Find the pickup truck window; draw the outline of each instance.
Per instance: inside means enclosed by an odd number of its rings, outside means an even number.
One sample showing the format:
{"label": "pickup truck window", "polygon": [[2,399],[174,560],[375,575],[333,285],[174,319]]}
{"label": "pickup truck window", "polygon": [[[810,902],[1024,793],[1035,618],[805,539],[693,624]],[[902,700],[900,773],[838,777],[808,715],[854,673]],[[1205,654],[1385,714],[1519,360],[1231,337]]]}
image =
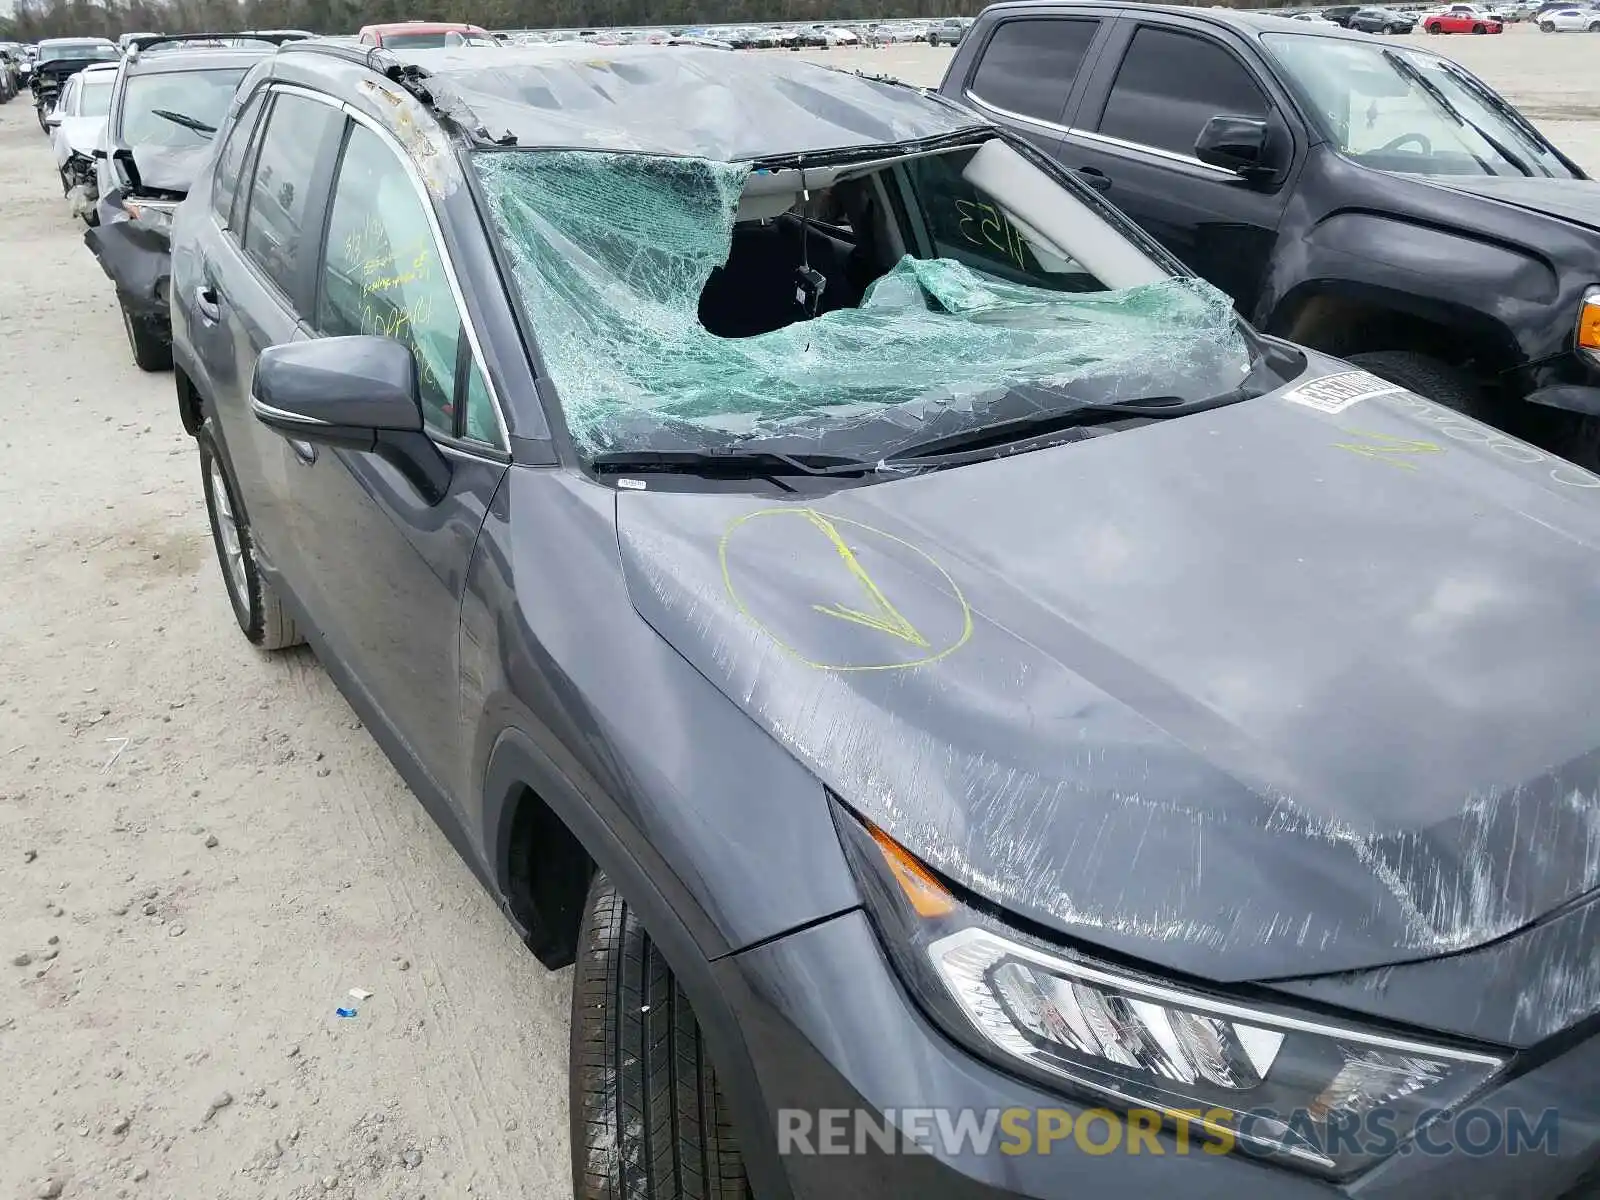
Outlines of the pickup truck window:
{"label": "pickup truck window", "polygon": [[1121,65],[1103,111],[1099,131],[1106,136],[1192,158],[1197,137],[1211,117],[1222,115],[1264,118],[1269,110],[1266,98],[1241,62],[1208,37],[1152,26],[1138,28]]}
{"label": "pickup truck window", "polygon": [[1013,114],[1053,123],[1060,122],[1070,92],[1100,23],[1094,20],[1048,18],[1012,20],[1000,23],[986,45],[969,89],[978,100]]}
{"label": "pickup truck window", "polygon": [[1555,151],[1506,101],[1454,64],[1430,53],[1358,42],[1273,34],[1262,40],[1308,100],[1310,108],[1341,152],[1366,167],[1407,174],[1574,177]]}

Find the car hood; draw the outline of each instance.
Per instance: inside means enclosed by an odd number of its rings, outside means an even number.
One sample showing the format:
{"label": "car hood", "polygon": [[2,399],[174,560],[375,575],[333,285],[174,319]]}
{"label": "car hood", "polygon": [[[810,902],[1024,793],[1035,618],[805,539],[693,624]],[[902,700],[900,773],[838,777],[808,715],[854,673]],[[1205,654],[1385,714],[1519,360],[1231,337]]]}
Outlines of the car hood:
{"label": "car hood", "polygon": [[787,503],[741,495],[623,490],[617,496],[621,557],[637,611],[698,670],[845,800],[930,864],[989,901],[1063,935],[1216,981],[1308,975],[1424,958],[1488,943],[1600,883],[1600,680],[1587,653],[1600,636],[1600,478],[1396,389],[1332,412],[1277,395],[1051,449]]}
{"label": "car hood", "polygon": [[1428,180],[1438,186],[1510,204],[1527,210],[1551,215],[1594,230],[1600,230],[1600,183],[1594,180],[1533,177],[1453,176],[1428,176]]}
{"label": "car hood", "polygon": [[131,152],[141,187],[145,189],[186,194],[191,186],[195,175],[212,149],[208,144],[178,148],[150,145],[135,146]]}
{"label": "car hood", "polygon": [[91,156],[93,151],[100,143],[106,121],[105,117],[64,117],[58,130],[68,149],[86,157]]}

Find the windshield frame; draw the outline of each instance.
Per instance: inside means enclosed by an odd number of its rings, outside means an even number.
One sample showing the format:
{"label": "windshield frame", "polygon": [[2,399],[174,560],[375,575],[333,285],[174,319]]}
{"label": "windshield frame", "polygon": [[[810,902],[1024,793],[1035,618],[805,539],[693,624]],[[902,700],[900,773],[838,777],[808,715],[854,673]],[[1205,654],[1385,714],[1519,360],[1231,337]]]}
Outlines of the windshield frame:
{"label": "windshield frame", "polygon": [[[108,117],[116,145],[135,146],[127,136],[129,101],[140,81],[162,77],[201,77],[236,73],[233,90],[221,108],[208,123],[219,128],[226,119],[233,98],[253,64],[196,68],[192,67],[142,71],[128,74],[116,90],[113,113]],[[173,149],[187,149],[208,144],[212,138],[156,117],[163,126],[192,135],[193,141],[186,139],[173,145]],[[205,115],[179,110],[202,121],[206,120]],[[151,105],[155,107],[169,107],[165,105]]]}
{"label": "windshield frame", "polygon": [[110,62],[121,58],[121,52],[114,43],[92,39],[74,39],[73,44],[60,44],[53,46],[41,46],[37,53],[36,62],[41,63],[86,59]]}
{"label": "windshield frame", "polygon": [[[1512,102],[1460,63],[1429,50],[1409,45],[1385,46],[1374,41],[1293,29],[1264,31],[1258,38],[1267,65],[1295,99],[1307,123],[1342,158],[1358,166],[1396,176],[1428,178],[1444,172],[1404,171],[1363,161],[1361,155],[1346,149],[1345,141],[1288,57],[1280,55],[1278,47],[1293,40],[1320,40],[1358,49],[1389,70],[1397,69],[1383,62],[1385,54],[1397,54],[1416,71],[1431,70],[1416,65],[1414,58],[1425,58],[1442,65],[1442,73],[1474,96],[1474,105],[1492,112],[1496,122],[1487,139],[1480,130],[1473,133],[1478,140],[1503,139],[1513,134],[1508,147],[1528,154],[1530,141],[1542,154],[1557,161],[1571,178],[1585,179],[1589,176],[1525,116]],[[1508,172],[1483,171],[1465,174],[1462,178],[1527,178],[1508,161]],[[1444,124],[1453,124],[1452,119],[1416,82],[1407,85],[1425,96],[1434,115]],[[1549,174],[1542,162],[1533,177],[1564,177]],[[1465,113],[1470,126],[1477,126],[1476,113]],[[1348,90],[1344,93],[1348,104],[1357,93]]]}

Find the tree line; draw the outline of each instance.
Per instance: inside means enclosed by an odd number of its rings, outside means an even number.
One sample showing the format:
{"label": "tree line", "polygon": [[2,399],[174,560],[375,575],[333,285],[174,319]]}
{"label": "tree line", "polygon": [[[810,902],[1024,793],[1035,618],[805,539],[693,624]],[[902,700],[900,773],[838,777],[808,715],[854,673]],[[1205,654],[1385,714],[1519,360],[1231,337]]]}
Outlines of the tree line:
{"label": "tree line", "polygon": [[987,0],[429,0],[426,4],[413,0],[18,0],[11,19],[0,19],[0,40],[36,41],[45,37],[102,36],[113,38],[128,32],[233,32],[247,29],[290,28],[320,33],[354,33],[362,24],[418,18],[469,21],[490,29],[662,26],[735,23],[837,21],[975,15]]}

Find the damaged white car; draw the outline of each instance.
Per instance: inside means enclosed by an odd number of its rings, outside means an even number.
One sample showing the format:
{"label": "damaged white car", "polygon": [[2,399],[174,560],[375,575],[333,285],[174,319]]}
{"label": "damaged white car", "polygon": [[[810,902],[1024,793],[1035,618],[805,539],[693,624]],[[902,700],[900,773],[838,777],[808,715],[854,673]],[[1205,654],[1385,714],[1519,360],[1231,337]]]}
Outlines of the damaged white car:
{"label": "damaged white car", "polygon": [[73,212],[91,225],[97,224],[95,205],[98,194],[96,186],[95,151],[102,148],[117,64],[107,63],[88,67],[68,80],[60,101],[44,122],[51,132],[53,153],[64,193],[71,203]]}

